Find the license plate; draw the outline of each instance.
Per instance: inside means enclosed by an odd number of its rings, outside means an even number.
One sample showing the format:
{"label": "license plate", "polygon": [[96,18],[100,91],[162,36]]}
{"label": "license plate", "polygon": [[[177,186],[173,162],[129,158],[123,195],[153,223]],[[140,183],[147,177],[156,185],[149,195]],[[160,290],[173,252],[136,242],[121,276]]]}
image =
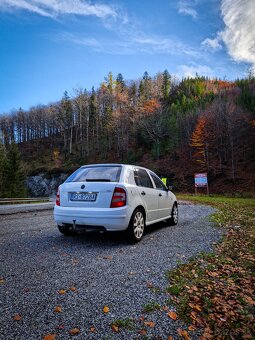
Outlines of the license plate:
{"label": "license plate", "polygon": [[70,200],[73,201],[87,201],[91,202],[96,200],[97,196],[97,193],[91,193],[86,192],[82,193],[71,193]]}

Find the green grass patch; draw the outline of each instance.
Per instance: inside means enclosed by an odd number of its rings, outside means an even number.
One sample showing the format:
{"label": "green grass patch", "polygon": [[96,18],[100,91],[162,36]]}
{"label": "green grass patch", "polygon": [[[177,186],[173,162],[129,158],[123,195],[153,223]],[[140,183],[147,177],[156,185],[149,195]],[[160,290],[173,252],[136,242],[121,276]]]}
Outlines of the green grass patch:
{"label": "green grass patch", "polygon": [[146,313],[150,313],[160,309],[161,308],[160,304],[159,304],[155,301],[153,301],[143,306],[143,312]]}
{"label": "green grass patch", "polygon": [[134,330],[134,320],[131,318],[126,318],[122,319],[118,319],[111,323],[111,325],[117,326],[119,328],[123,328],[132,330],[133,328]]}

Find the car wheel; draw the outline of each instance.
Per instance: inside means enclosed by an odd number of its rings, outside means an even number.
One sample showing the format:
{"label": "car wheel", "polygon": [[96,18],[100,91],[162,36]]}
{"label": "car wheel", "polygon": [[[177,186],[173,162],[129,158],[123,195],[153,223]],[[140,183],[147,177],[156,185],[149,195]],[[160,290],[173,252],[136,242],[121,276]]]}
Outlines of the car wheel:
{"label": "car wheel", "polygon": [[177,203],[174,203],[171,214],[171,218],[167,221],[172,225],[177,225],[178,221],[178,208]]}
{"label": "car wheel", "polygon": [[67,236],[71,236],[76,234],[76,231],[72,229],[71,225],[58,225],[58,228],[61,233]]}
{"label": "car wheel", "polygon": [[142,238],[144,233],[145,225],[145,219],[144,214],[142,210],[138,208],[138,209],[135,210],[131,218],[128,229],[128,232],[130,240],[134,242],[139,242]]}

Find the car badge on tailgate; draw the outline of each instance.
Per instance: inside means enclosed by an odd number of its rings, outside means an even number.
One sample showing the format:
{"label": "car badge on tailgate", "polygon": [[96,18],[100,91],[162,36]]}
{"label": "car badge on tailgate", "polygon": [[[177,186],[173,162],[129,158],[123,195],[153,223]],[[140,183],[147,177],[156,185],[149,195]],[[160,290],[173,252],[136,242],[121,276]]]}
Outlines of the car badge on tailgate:
{"label": "car badge on tailgate", "polygon": [[84,189],[85,187],[84,183],[81,187],[81,189]]}

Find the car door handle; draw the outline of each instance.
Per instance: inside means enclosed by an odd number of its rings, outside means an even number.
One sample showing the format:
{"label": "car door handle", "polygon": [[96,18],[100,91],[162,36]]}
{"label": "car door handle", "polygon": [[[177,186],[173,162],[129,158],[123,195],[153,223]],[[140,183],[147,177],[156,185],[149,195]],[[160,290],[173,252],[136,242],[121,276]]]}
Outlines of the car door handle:
{"label": "car door handle", "polygon": [[141,195],[145,195],[147,194],[143,191],[142,190]]}
{"label": "car door handle", "polygon": [[162,195],[160,192],[159,194],[160,198]]}

